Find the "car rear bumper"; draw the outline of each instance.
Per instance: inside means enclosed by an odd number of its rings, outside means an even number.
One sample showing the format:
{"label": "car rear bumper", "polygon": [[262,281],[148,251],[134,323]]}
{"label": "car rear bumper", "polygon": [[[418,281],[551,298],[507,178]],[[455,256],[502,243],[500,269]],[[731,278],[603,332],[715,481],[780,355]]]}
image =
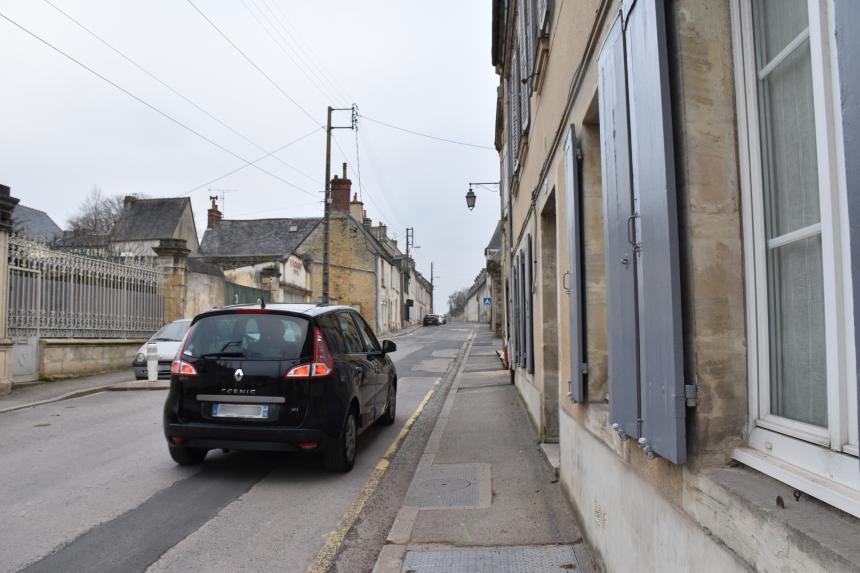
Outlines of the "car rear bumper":
{"label": "car rear bumper", "polygon": [[[171,375],[171,361],[159,361],[157,368],[157,375],[159,379],[169,379]],[[146,364],[141,365],[133,363],[132,367],[136,378],[143,379],[148,377],[148,372]]]}
{"label": "car rear bumper", "polygon": [[[165,436],[171,444],[171,438],[182,438],[181,446],[214,449],[277,451],[322,451],[336,441],[321,430],[305,428],[293,428],[264,426],[252,427],[230,424],[192,423],[165,423],[164,428]],[[319,445],[314,448],[302,448],[298,444],[315,442]]]}

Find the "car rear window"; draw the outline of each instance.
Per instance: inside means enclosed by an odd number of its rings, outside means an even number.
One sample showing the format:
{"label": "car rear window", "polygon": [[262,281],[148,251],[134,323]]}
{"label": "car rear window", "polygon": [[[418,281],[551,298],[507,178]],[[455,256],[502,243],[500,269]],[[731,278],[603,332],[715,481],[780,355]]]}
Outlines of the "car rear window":
{"label": "car rear window", "polygon": [[202,318],[194,326],[183,350],[183,354],[192,357],[216,356],[222,354],[256,360],[284,360],[300,358],[306,342],[309,323],[307,319],[293,316],[273,314],[225,314]]}
{"label": "car rear window", "polygon": [[184,320],[182,321],[175,321],[165,326],[150,338],[150,341],[181,341],[189,327],[191,322],[190,320]]}

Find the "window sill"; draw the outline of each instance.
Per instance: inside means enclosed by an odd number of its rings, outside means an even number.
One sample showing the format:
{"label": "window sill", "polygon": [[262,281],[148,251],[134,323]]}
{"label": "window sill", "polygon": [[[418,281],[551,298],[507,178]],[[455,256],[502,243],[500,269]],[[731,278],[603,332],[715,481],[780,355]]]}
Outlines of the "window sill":
{"label": "window sill", "polygon": [[[860,517],[860,470],[857,458],[810,444],[760,428],[755,428],[750,435],[750,446],[734,449],[733,458],[742,463],[807,494],[856,517]],[[779,452],[780,458],[773,454]]]}
{"label": "window sill", "polygon": [[[795,500],[791,490],[754,468],[742,467],[711,469],[704,473],[698,483],[705,498],[710,498],[711,504],[694,508],[688,505],[695,518],[758,570],[780,570],[791,567],[795,570],[813,570],[813,563],[820,570],[855,570],[860,560],[860,546],[856,543],[860,532],[860,521],[808,497]],[[783,498],[784,508],[777,505],[777,495]]]}

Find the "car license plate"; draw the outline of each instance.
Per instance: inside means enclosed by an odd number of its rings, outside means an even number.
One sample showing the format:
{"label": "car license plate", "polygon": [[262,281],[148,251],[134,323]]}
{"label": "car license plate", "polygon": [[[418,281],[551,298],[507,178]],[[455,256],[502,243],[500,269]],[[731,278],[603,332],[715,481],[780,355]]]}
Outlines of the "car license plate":
{"label": "car license plate", "polygon": [[240,418],[263,419],[268,418],[269,409],[269,405],[233,404],[225,404],[215,403],[212,407],[212,416],[226,418]]}

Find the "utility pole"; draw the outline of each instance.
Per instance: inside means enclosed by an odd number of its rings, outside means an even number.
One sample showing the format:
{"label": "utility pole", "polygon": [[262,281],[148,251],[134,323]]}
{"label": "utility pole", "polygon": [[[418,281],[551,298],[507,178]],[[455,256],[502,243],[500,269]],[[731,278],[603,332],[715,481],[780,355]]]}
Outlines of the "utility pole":
{"label": "utility pole", "polygon": [[[333,129],[355,129],[357,122],[357,108],[354,103],[351,108],[334,108],[330,106],[327,107],[326,142],[326,161],[325,176],[324,227],[322,294],[322,304],[328,304],[330,300],[329,286],[330,264],[330,224],[331,202],[331,185],[330,181],[331,161],[331,138]],[[352,112],[352,120],[350,126],[332,126],[332,111],[345,111],[348,110]]]}
{"label": "utility pole", "polygon": [[434,271],[434,264],[431,260],[430,267],[431,282],[430,297],[430,313],[434,315],[434,278],[435,280]]}

